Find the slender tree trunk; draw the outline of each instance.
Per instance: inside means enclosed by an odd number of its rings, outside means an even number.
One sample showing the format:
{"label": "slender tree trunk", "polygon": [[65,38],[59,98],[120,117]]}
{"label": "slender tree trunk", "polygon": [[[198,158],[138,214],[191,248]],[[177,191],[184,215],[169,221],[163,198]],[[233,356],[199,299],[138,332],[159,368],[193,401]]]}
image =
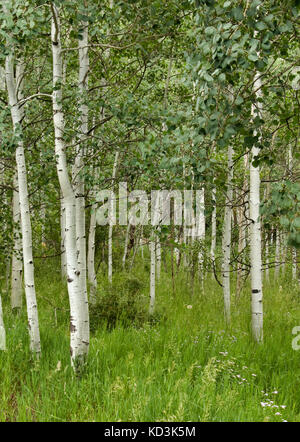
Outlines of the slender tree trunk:
{"label": "slender tree trunk", "polygon": [[278,229],[276,229],[276,233],[275,248],[275,276],[276,280],[279,276],[280,272],[280,233]]}
{"label": "slender tree trunk", "polygon": [[211,245],[210,254],[213,267],[215,264],[215,260],[216,240],[216,221],[217,217],[216,204],[216,189],[217,188],[213,187],[212,192],[212,203],[213,207],[211,219]]}
{"label": "slender tree trunk", "polygon": [[22,253],[22,241],[20,225],[21,224],[20,213],[20,208],[18,186],[18,182],[17,171],[14,175],[13,206],[13,243],[14,241],[13,249],[12,260],[11,281],[11,309],[22,309],[22,296],[23,292],[22,281],[23,266]]}
{"label": "slender tree trunk", "polygon": [[[97,275],[95,269],[95,241],[97,221],[96,222],[97,203],[93,203],[91,209],[90,216],[90,220],[88,240],[88,251],[87,264],[88,280],[90,288],[90,301],[93,305],[96,301],[97,283]],[[92,173],[95,179],[98,174],[98,168],[94,169],[92,166]],[[94,199],[96,196],[96,190],[97,190],[95,185],[93,185],[92,192],[92,198]],[[92,124],[94,128],[95,125],[95,121],[94,118]],[[92,132],[92,136],[94,136],[94,132]]]}
{"label": "slender tree trunk", "polygon": [[127,254],[128,248],[129,233],[131,225],[129,221],[126,229],[125,240],[124,247],[124,251],[122,259],[122,266],[123,270],[125,270],[125,266]]}
{"label": "slender tree trunk", "polygon": [[[13,310],[22,308],[22,296],[23,292],[22,281],[23,268],[22,251],[21,225],[20,212],[20,207],[18,185],[18,180],[17,169],[14,174],[13,188],[14,186],[13,195],[13,243],[14,241],[12,260],[11,283],[11,306]],[[20,100],[24,98],[23,92],[24,78],[24,64],[21,60],[16,67],[16,87],[17,99]],[[20,109],[21,119],[24,115],[24,106]]]}
{"label": "slender tree trunk", "polygon": [[79,62],[78,84],[80,96],[79,112],[80,116],[80,128],[79,141],[77,148],[75,163],[75,174],[74,189],[76,205],[76,239],[77,259],[79,275],[79,292],[83,299],[84,304],[86,304],[86,319],[83,323],[82,338],[83,342],[89,342],[88,301],[87,291],[86,262],[86,243],[85,220],[85,200],[84,191],[85,193],[84,179],[82,175],[84,163],[84,156],[88,130],[88,108],[87,104],[89,63],[88,50],[88,21],[81,21],[82,32],[81,37],[78,41],[79,51],[78,50]]}
{"label": "slender tree trunk", "polygon": [[66,253],[65,246],[66,226],[66,212],[64,199],[60,191],[61,196],[60,199],[60,216],[61,236],[61,277],[63,281],[67,279],[67,270]]}
{"label": "slender tree trunk", "polygon": [[149,313],[151,316],[154,312],[155,302],[155,281],[156,259],[155,242],[154,240],[150,240],[149,246],[150,252],[150,300]]}
{"label": "slender tree trunk", "polygon": [[[259,153],[260,149],[254,145],[252,148],[250,166],[250,191],[249,204],[251,224],[250,225],[250,252],[251,274],[252,309],[252,329],[253,335],[256,341],[262,341],[263,337],[263,302],[262,279],[261,237],[261,230],[259,209],[260,205],[260,173],[259,166],[255,167],[252,162]],[[257,71],[255,75],[254,88],[256,91],[256,98],[261,98],[261,92],[261,82],[260,75]],[[255,104],[261,117],[261,103],[259,101]],[[252,107],[252,114],[254,117],[255,109],[254,104]]]}
{"label": "slender tree trunk", "polygon": [[66,231],[65,242],[67,269],[67,277],[70,306],[70,343],[71,361],[74,368],[81,364],[88,354],[89,342],[88,331],[89,321],[87,300],[84,292],[79,290],[81,286],[79,281],[80,271],[80,267],[77,260],[76,235],[76,206],[75,195],[73,190],[68,172],[66,153],[64,138],[64,116],[62,108],[62,64],[60,34],[60,28],[59,9],[52,2],[52,27],[51,32],[53,63],[53,115],[55,138],[55,150],[57,170],[58,177],[65,205],[65,227]]}
{"label": "slender tree trunk", "polygon": [[93,204],[91,208],[90,224],[89,228],[88,245],[88,256],[87,260],[88,270],[88,279],[90,286],[90,302],[94,304],[96,300],[97,284],[97,278],[95,270],[95,244],[96,222],[96,215],[97,205]]}
{"label": "slender tree trunk", "polygon": [[[115,202],[114,199],[111,199],[109,209],[109,223],[108,244],[108,279],[111,285],[112,283],[113,266],[112,259],[112,242],[113,224],[112,220],[113,218],[113,214]],[[112,189],[114,186],[115,180],[118,162],[119,155],[119,151],[117,151],[115,155],[112,177]]]}
{"label": "slender tree trunk", "polygon": [[231,244],[231,231],[232,209],[232,201],[233,193],[232,189],[233,167],[233,162],[232,158],[233,154],[233,150],[231,145],[229,145],[228,150],[228,163],[227,161],[228,171],[227,186],[226,195],[224,219],[222,242],[222,252],[223,256],[222,263],[222,276],[223,288],[224,304],[225,318],[228,324],[230,321],[230,268]]}
{"label": "slender tree trunk", "polygon": [[[297,252],[295,248],[293,247],[291,248],[292,266],[292,276],[293,280],[296,280],[297,278]],[[288,153],[288,173],[291,179],[292,179],[293,175],[293,153],[292,146],[290,145]]]}
{"label": "slender tree trunk", "polygon": [[[160,280],[161,268],[161,247],[160,238],[159,234],[156,234],[155,244],[156,254],[156,277],[158,281]],[[157,231],[160,233],[161,229],[159,225]]]}
{"label": "slender tree trunk", "polygon": [[204,254],[205,232],[205,197],[204,186],[197,193],[197,197],[196,206],[197,204],[198,217],[196,225],[197,230],[196,234],[199,241],[200,241],[200,245],[201,249],[198,254],[198,263],[200,274],[200,279],[202,290],[204,290],[204,269],[203,265],[204,259]]}
{"label": "slender tree trunk", "polygon": [[27,180],[27,175],[23,142],[21,120],[22,122],[22,115],[18,103],[16,87],[14,76],[13,56],[11,54],[6,57],[6,81],[12,120],[13,123],[14,133],[17,138],[16,159],[18,179],[19,200],[20,204],[21,223],[23,254],[25,291],[26,299],[31,351],[38,356],[41,350],[40,343],[40,338],[38,316],[36,297],[34,275],[34,268],[32,248],[32,235]]}

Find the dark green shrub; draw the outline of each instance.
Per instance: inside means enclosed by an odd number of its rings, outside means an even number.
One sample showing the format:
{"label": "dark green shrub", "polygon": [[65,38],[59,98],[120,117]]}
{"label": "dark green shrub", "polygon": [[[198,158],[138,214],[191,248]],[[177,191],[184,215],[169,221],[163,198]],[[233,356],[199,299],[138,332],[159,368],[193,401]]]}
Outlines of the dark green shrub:
{"label": "dark green shrub", "polygon": [[139,279],[133,276],[126,276],[128,277],[118,278],[118,281],[114,281],[112,287],[108,284],[99,291],[97,297],[97,302],[93,305],[90,306],[90,327],[92,332],[96,330],[100,325],[106,324],[107,328],[111,329],[115,327],[117,322],[119,322],[124,326],[135,326],[139,327],[149,320],[148,307],[145,297],[142,292],[144,285]]}

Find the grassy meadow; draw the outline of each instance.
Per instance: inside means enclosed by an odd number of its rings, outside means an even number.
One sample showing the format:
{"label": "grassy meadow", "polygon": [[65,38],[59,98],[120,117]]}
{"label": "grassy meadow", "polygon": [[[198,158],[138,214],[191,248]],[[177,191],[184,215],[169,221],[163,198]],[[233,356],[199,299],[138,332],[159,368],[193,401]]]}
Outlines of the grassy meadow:
{"label": "grassy meadow", "polygon": [[[33,360],[30,353],[25,309],[18,315],[11,313],[8,295],[2,287],[4,317],[7,335],[7,351],[0,353],[0,421],[146,421],[150,422],[227,421],[300,421],[300,352],[292,349],[292,328],[300,324],[300,295],[298,286],[291,282],[290,269],[276,283],[271,272],[270,283],[264,283],[264,342],[258,346],[251,338],[250,291],[247,282],[238,300],[232,292],[232,323],[227,327],[224,320],[222,290],[210,274],[205,278],[203,291],[197,277],[192,297],[187,274],[181,270],[175,277],[174,284],[162,265],[161,280],[157,285],[155,318],[150,322],[142,315],[139,321],[125,320],[132,293],[126,282],[130,277],[139,282],[140,309],[147,312],[149,293],[149,270],[139,254],[131,273],[118,273],[114,282],[116,298],[123,289],[125,316],[119,318],[112,324],[91,311],[92,326],[89,359],[80,375],[75,375],[70,365],[69,346],[69,319],[67,289],[60,281],[59,263],[37,262],[36,277],[42,352],[40,360]],[[100,268],[98,275],[99,293],[105,294],[107,287],[105,269]]]}

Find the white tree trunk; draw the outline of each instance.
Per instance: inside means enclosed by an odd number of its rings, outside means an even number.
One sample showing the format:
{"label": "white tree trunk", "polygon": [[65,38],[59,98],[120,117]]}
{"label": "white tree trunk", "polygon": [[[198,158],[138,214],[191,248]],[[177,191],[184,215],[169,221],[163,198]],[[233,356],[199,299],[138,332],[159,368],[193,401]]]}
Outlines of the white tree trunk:
{"label": "white tree trunk", "polygon": [[150,253],[150,301],[149,312],[151,316],[154,312],[155,302],[155,282],[156,276],[155,278],[156,262],[155,241],[151,240],[150,241],[149,245]]}
{"label": "white tree trunk", "polygon": [[280,272],[280,233],[278,229],[276,229],[276,233],[275,248],[275,276],[276,280],[279,276]]}
{"label": "white tree trunk", "polygon": [[[251,275],[252,308],[252,331],[256,341],[262,341],[263,337],[263,305],[262,276],[261,240],[261,230],[259,209],[260,207],[260,173],[259,166],[255,167],[252,162],[259,153],[259,148],[255,146],[252,147],[250,166],[250,191],[249,204],[251,224],[250,225],[250,253]],[[261,84],[260,73],[255,74],[254,88],[257,98],[261,97]],[[261,116],[261,103],[257,101],[256,106],[258,109],[259,116]],[[253,104],[252,109],[252,115],[254,116],[255,107]]]}
{"label": "white tree trunk", "polygon": [[297,278],[297,252],[295,248],[293,247],[291,252],[292,254],[292,276],[295,281]]}
{"label": "white tree trunk", "polygon": [[[14,241],[12,260],[11,283],[11,305],[12,309],[21,309],[22,305],[22,293],[23,295],[22,278],[23,269],[22,250],[21,225],[19,196],[18,185],[18,178],[17,171],[15,171],[13,185],[14,189],[13,194],[13,243]],[[24,64],[21,60],[16,67],[16,87],[17,99],[20,100],[24,97],[23,93],[24,77]],[[21,119],[24,115],[24,106],[20,109]]]}
{"label": "white tree trunk", "polygon": [[[112,242],[113,224],[112,220],[113,220],[114,207],[115,203],[114,199],[110,199],[109,212],[109,223],[108,244],[108,279],[111,285],[112,283],[113,266],[112,261]],[[117,166],[118,165],[119,151],[117,151],[115,155],[112,177],[112,189],[113,189],[115,181]]]}
{"label": "white tree trunk", "polygon": [[76,206],[75,195],[73,190],[68,172],[66,153],[64,139],[64,116],[62,108],[62,91],[61,87],[62,79],[62,64],[60,34],[60,27],[59,10],[52,2],[52,25],[51,32],[53,63],[53,115],[55,138],[55,148],[57,171],[59,181],[65,206],[65,231],[66,229],[65,243],[67,267],[67,277],[70,308],[70,344],[71,360],[74,368],[84,360],[87,355],[89,346],[89,320],[87,299],[83,290],[80,291],[80,267],[77,260],[76,235]]}
{"label": "white tree trunk", "polygon": [[232,145],[228,145],[228,156],[227,165],[228,169],[227,184],[224,218],[222,241],[222,253],[223,257],[222,262],[222,280],[223,288],[224,304],[225,318],[228,323],[230,322],[230,267],[231,245],[231,231],[232,209],[232,201],[233,193],[232,189],[233,167],[233,163],[232,159],[233,153]]}
{"label": "white tree trunk", "polygon": [[90,302],[95,304],[95,300],[97,289],[97,278],[95,270],[95,244],[96,222],[96,215],[97,205],[93,204],[91,208],[90,225],[89,229],[88,244],[88,256],[87,260],[88,270],[88,279],[90,286]]}
{"label": "white tree trunk", "polygon": [[122,259],[122,266],[123,270],[125,270],[125,266],[127,254],[128,248],[128,243],[130,227],[130,222],[128,222],[128,223],[125,236],[124,251]]}
{"label": "white tree trunk", "polygon": [[[159,234],[156,234],[155,244],[156,254],[156,276],[158,282],[160,280],[161,268],[161,247],[160,238]],[[161,228],[162,227],[158,226],[157,230],[160,234],[161,229]]]}
{"label": "white tree trunk", "polygon": [[67,276],[67,264],[66,260],[65,239],[66,231],[65,206],[64,199],[61,193],[60,200],[60,216],[61,236],[61,276],[63,281],[66,280]]}
{"label": "white tree trunk", "polygon": [[32,235],[27,182],[27,175],[21,125],[22,115],[18,103],[16,86],[14,76],[14,68],[12,54],[6,56],[6,82],[10,108],[11,106],[11,114],[15,136],[17,137],[16,160],[17,167],[19,196],[21,220],[22,242],[23,250],[24,272],[25,291],[26,299],[31,351],[38,356],[41,351],[38,316],[35,287],[33,258],[32,247]]}
{"label": "white tree trunk", "polygon": [[13,188],[14,186],[13,195],[13,244],[12,264],[11,275],[11,309],[21,309],[22,305],[22,296],[23,292],[22,281],[23,266],[22,253],[22,246],[21,229],[20,208],[18,186],[18,182],[17,171],[14,175]]}
{"label": "white tree trunk", "polygon": [[[293,247],[291,248],[292,266],[292,277],[295,281],[297,278],[297,252],[295,248]],[[290,144],[288,155],[288,172],[291,178],[292,178],[293,174],[293,152],[292,147]]]}
{"label": "white tree trunk", "polygon": [[216,221],[217,217],[216,206],[216,189],[217,188],[213,187],[212,192],[212,201],[213,207],[211,219],[211,246],[210,253],[211,259],[213,266],[215,263],[215,259],[216,239]]}
{"label": "white tree trunk", "polygon": [[204,270],[203,265],[204,257],[203,250],[205,238],[205,194],[203,186],[197,193],[197,198],[196,202],[198,219],[196,221],[196,230],[197,230],[196,234],[197,238],[200,242],[201,246],[201,249],[198,254],[198,262],[200,274],[200,278],[202,290],[204,289]]}
{"label": "white tree trunk", "polygon": [[[86,21],[80,24],[82,28],[81,38],[78,40],[79,52],[79,67],[78,84],[80,96],[79,110],[80,118],[79,143],[77,144],[76,155],[74,170],[75,179],[73,184],[76,204],[76,241],[77,257],[79,276],[79,292],[84,298],[84,303],[88,302],[87,290],[86,265],[86,243],[85,220],[85,200],[84,191],[85,193],[84,179],[82,175],[84,163],[83,157],[84,157],[85,146],[88,130],[88,108],[87,103],[89,62],[88,51],[88,22]],[[84,334],[84,340],[88,340],[89,330],[83,330]]]}

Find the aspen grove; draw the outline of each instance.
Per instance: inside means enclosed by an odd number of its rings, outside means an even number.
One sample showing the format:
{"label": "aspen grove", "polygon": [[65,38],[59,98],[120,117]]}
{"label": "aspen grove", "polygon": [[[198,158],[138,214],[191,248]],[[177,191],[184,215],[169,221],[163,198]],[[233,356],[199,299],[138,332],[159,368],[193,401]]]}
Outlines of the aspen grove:
{"label": "aspen grove", "polygon": [[299,0],[125,0],[54,0],[2,0],[0,11],[0,329],[0,421],[300,421],[299,359],[300,323],[300,6]]}

